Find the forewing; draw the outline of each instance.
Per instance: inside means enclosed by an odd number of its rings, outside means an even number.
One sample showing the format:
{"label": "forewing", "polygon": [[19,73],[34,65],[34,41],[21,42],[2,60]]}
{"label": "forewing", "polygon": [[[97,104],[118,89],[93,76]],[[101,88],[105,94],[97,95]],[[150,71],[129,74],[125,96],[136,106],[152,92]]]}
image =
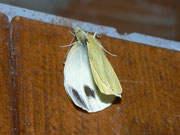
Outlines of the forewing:
{"label": "forewing", "polygon": [[110,97],[100,92],[93,79],[90,67],[87,50],[87,47],[80,43],[76,43],[70,50],[66,59],[64,70],[64,83],[65,89],[67,93],[70,97],[74,103],[76,105],[85,110],[89,112],[96,112],[104,109],[111,105],[115,98],[114,96],[110,96]]}
{"label": "forewing", "polygon": [[92,35],[88,34],[88,42],[87,42],[89,58],[90,63],[93,76],[94,79],[98,87],[102,93],[109,95],[115,95],[121,97],[122,89],[118,78],[110,63],[106,57],[104,52],[100,44]]}

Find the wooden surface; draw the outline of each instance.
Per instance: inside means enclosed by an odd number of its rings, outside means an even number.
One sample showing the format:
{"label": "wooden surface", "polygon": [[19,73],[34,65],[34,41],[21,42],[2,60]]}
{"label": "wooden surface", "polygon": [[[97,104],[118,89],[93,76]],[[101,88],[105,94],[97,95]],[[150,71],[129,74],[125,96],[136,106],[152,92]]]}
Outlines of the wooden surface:
{"label": "wooden surface", "polygon": [[0,15],[0,134],[5,135],[10,135],[12,131],[12,123],[11,110],[12,112],[11,103],[11,86],[10,69],[9,60],[10,62],[9,51],[8,47],[9,39],[8,21],[7,17],[1,14]]}
{"label": "wooden surface", "polygon": [[[107,55],[117,74],[122,85],[123,91],[122,100],[114,104],[110,107],[100,112],[92,114],[88,114],[75,106],[68,97],[65,92],[63,84],[63,60],[68,48],[61,48],[58,46],[69,44],[73,36],[69,32],[70,28],[59,27],[23,18],[15,17],[11,24],[11,40],[13,52],[12,56],[14,61],[13,68],[16,74],[11,75],[14,80],[14,97],[16,109],[13,113],[15,117],[13,120],[15,130],[15,135],[46,135],[70,135],[74,134],[81,135],[136,135],[174,135],[180,133],[180,116],[180,108],[179,104],[180,100],[180,52],[142,45],[135,43],[107,37],[103,36],[100,40],[103,45],[108,51],[118,55],[118,57],[114,57]],[[1,115],[8,115],[8,110],[4,114],[1,110],[0,115],[6,125],[4,131],[9,131],[11,119],[5,120]],[[3,92],[8,94],[6,81],[4,82]],[[4,65],[3,70],[11,69]],[[6,102],[2,109],[8,109],[7,107]],[[4,94],[0,94],[0,99],[4,98]],[[8,100],[7,96],[3,101]]]}

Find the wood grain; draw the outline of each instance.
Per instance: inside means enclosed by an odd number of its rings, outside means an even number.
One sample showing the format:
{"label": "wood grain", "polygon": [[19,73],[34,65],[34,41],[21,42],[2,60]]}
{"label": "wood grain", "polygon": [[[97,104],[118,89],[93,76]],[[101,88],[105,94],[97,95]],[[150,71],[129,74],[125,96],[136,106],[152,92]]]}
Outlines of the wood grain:
{"label": "wood grain", "polygon": [[66,95],[63,84],[63,59],[67,51],[67,48],[61,48],[58,46],[69,44],[73,36],[69,32],[70,29],[51,25],[23,18],[17,17],[12,20],[12,40],[15,51],[15,68],[17,75],[15,79],[17,91],[18,109],[18,131],[20,135],[33,135],[35,134],[42,135],[46,134],[51,135],[68,135],[75,134],[79,135],[83,134],[88,135],[137,135],[151,134],[156,135],[174,135],[180,133],[180,116],[179,118],[180,108],[179,104],[180,100],[180,52],[153,47],[117,39],[110,38],[105,36],[100,39],[103,45],[108,51],[118,55],[118,57],[107,56],[112,64],[119,78],[123,88],[122,100],[101,112],[89,114],[76,107]]}
{"label": "wood grain", "polygon": [[0,134],[3,135],[10,135],[12,130],[12,117],[11,113],[12,109],[10,103],[11,105],[11,89],[12,87],[11,83],[10,70],[9,66],[10,66],[9,60],[10,62],[9,50],[9,46],[8,48],[9,42],[9,33],[8,22],[8,18],[4,15],[0,14]]}

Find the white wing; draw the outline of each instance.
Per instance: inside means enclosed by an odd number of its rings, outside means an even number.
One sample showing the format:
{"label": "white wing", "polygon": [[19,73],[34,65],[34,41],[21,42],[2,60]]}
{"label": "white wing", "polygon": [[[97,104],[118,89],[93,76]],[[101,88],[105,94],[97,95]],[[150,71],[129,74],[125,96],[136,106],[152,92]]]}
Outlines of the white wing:
{"label": "white wing", "polygon": [[93,79],[90,67],[88,56],[87,47],[84,45],[80,43],[76,43],[70,50],[66,59],[64,70],[64,83],[65,89],[67,93],[71,98],[74,103],[74,104],[87,111],[88,112],[96,112],[104,109],[111,105],[115,98],[115,96],[106,95],[101,93],[97,87]]}

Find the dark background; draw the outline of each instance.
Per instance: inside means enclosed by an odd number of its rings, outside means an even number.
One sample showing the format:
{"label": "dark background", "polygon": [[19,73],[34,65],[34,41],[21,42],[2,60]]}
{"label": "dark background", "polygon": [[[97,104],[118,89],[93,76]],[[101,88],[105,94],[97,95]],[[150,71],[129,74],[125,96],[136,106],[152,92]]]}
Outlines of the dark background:
{"label": "dark background", "polygon": [[0,2],[18,6],[35,10],[57,15],[74,19],[103,25],[115,27],[121,34],[125,33],[129,33],[136,32],[150,35],[164,38],[173,40],[180,41],[180,0],[33,0],[29,1],[19,0],[0,0]]}

